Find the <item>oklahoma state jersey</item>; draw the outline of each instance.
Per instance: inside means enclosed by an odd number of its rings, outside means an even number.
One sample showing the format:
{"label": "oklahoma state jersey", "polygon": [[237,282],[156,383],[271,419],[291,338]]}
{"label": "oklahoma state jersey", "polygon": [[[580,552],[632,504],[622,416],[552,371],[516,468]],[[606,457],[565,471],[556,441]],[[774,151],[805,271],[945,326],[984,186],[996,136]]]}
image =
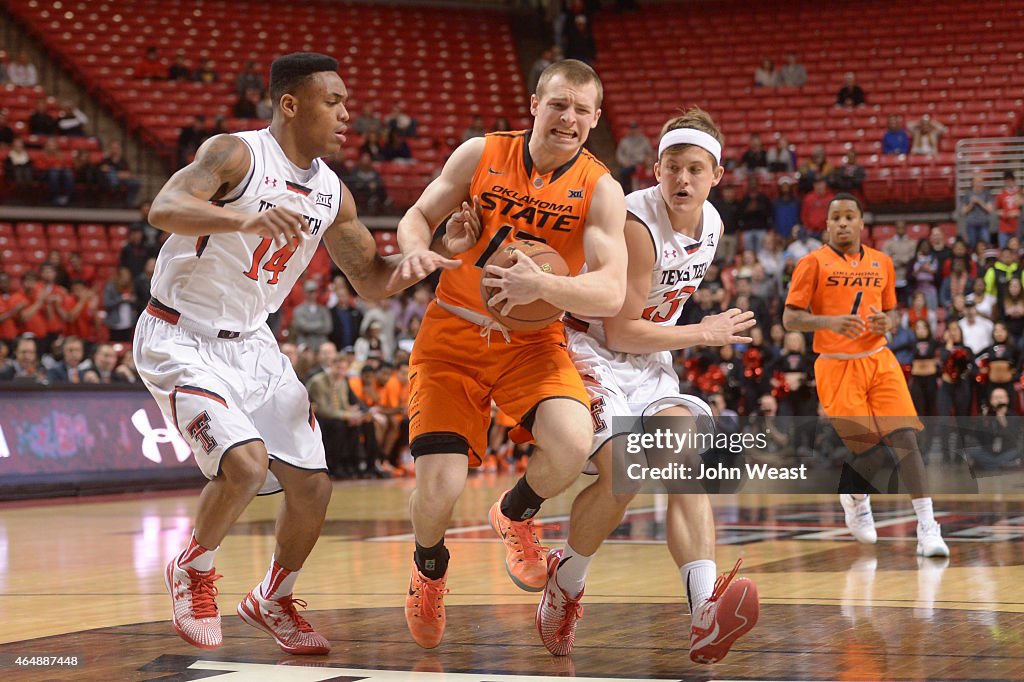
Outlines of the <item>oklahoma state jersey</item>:
{"label": "oklahoma state jersey", "polygon": [[[794,271],[785,305],[809,310],[814,315],[858,315],[865,320],[872,314],[871,306],[882,312],[896,307],[895,276],[892,260],[885,254],[872,248],[862,246],[859,253],[844,255],[830,245],[826,245],[799,260]],[[814,333],[813,349],[817,353],[863,354],[886,345],[885,337],[866,331],[853,340],[830,330],[819,330]]]}
{"label": "oklahoma state jersey", "polygon": [[483,223],[481,236],[474,247],[458,256],[468,267],[442,271],[436,293],[441,302],[485,313],[479,290],[483,265],[502,244],[525,239],[545,242],[557,250],[568,265],[571,276],[578,274],[585,262],[583,243],[585,216],[598,181],[609,170],[589,152],[582,149],[566,164],[546,174],[537,173],[528,148],[531,131],[491,133],[485,136],[485,146],[470,186],[470,195],[480,197]]}

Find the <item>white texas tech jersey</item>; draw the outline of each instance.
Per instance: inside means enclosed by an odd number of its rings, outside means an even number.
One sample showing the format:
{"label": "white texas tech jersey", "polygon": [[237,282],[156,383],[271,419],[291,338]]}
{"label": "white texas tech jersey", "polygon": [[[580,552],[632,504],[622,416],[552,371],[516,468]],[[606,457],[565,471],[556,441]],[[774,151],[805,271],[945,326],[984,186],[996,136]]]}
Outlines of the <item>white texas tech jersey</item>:
{"label": "white texas tech jersey", "polygon": [[323,234],[334,222],[342,201],[342,186],[336,174],[317,158],[308,170],[300,169],[290,161],[268,129],[236,133],[249,149],[253,160],[245,180],[217,203],[243,213],[257,213],[278,206],[286,207],[304,216],[310,229],[296,251],[278,248],[272,240],[255,235],[238,233],[221,233],[196,238],[173,233],[161,248],[151,286],[152,297],[185,316],[212,328],[248,332],[264,324],[268,315],[279,308],[311,260]]}
{"label": "white texas tech jersey", "polygon": [[713,261],[722,233],[723,225],[719,213],[710,202],[704,201],[701,239],[695,240],[672,229],[671,222],[658,185],[628,194],[626,199],[627,213],[645,225],[652,239],[655,253],[655,261],[647,302],[642,313],[642,318],[661,325],[670,326],[675,325],[685,303],[700,285],[708,268]]}

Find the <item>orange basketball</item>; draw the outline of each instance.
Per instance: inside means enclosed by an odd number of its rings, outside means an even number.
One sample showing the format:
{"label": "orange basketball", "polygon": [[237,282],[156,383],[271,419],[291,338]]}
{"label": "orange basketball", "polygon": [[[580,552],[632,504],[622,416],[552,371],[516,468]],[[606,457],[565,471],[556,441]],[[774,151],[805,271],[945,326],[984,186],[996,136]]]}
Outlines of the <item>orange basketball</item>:
{"label": "orange basketball", "polygon": [[[516,306],[506,316],[488,305],[488,301],[497,290],[491,287],[485,287],[481,280],[481,294],[485,308],[494,319],[510,329],[524,331],[539,330],[561,317],[563,311],[547,302],[539,299],[529,303]],[[561,276],[569,275],[568,266],[558,252],[545,243],[530,241],[518,241],[500,247],[488,260],[485,265],[494,265],[500,267],[510,267],[514,262],[512,254],[517,251],[529,257],[546,272]]]}

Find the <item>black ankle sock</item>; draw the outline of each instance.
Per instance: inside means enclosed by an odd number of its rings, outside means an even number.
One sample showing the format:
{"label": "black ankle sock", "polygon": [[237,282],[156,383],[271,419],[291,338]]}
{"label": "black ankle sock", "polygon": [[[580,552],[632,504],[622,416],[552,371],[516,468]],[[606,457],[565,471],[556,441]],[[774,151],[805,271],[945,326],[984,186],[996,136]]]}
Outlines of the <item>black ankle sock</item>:
{"label": "black ankle sock", "polygon": [[531,518],[537,514],[544,499],[538,495],[529,485],[524,474],[517,482],[503,500],[501,506],[501,512],[507,517],[515,521],[524,521]]}
{"label": "black ankle sock", "polygon": [[444,538],[439,543],[431,547],[424,547],[417,543],[414,555],[414,560],[418,569],[423,575],[432,580],[438,579],[444,576],[447,570],[450,554],[444,544]]}

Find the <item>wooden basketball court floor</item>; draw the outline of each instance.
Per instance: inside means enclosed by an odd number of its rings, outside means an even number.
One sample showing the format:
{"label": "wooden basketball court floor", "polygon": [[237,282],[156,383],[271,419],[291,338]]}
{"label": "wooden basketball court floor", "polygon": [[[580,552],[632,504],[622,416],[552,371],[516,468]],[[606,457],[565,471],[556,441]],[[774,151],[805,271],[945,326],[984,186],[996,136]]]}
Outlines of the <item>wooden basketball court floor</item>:
{"label": "wooden basketball court floor", "polygon": [[[327,657],[296,657],[283,654],[268,636],[242,623],[234,613],[238,601],[263,575],[272,550],[277,498],[258,498],[222,545],[217,564],[225,645],[214,651],[197,650],[178,639],[169,622],[169,600],[161,580],[164,565],[189,537],[198,491],[0,505],[0,680],[324,680],[497,682],[575,677],[587,679],[1024,680],[1024,495],[936,497],[936,511],[953,554],[949,561],[915,557],[915,520],[907,497],[874,497],[880,542],[871,548],[856,544],[846,531],[835,496],[724,496],[713,498],[719,527],[718,566],[725,571],[742,555],[742,573],[758,583],[762,601],[760,621],[720,665],[695,665],[687,658],[689,618],[680,578],[663,543],[662,498],[641,496],[592,567],[574,654],[560,659],[547,654],[532,624],[537,596],[517,590],[503,571],[503,550],[486,525],[486,511],[512,478],[492,474],[472,477],[447,540],[452,553],[447,631],[440,647],[427,652],[411,642],[403,618],[412,547],[406,507],[412,480],[336,483],[325,531],[299,579],[295,595],[310,602],[306,616],[334,645]],[[562,545],[571,495],[563,495],[544,506],[546,544]],[[77,658],[77,665],[18,665],[39,656]]]}

